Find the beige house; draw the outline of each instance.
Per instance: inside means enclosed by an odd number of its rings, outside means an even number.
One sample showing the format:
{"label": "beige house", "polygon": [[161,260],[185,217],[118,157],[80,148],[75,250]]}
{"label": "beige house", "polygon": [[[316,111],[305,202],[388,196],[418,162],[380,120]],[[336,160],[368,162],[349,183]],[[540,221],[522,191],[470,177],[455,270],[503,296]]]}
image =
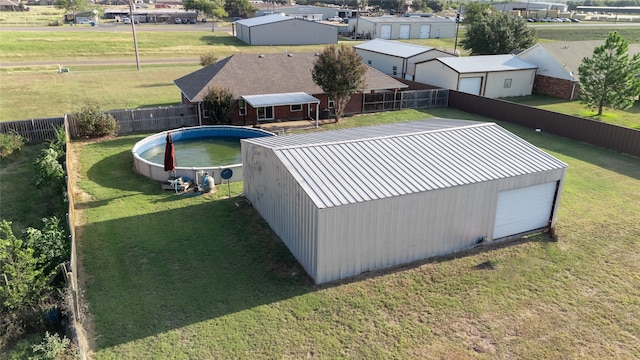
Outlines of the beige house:
{"label": "beige house", "polygon": [[454,55],[450,53],[430,47],[411,44],[396,41],[380,39],[374,39],[354,46],[355,52],[361,56],[366,64],[388,75],[403,78],[407,80],[415,80],[415,64],[421,62],[439,57],[449,57]]}
{"label": "beige house", "polygon": [[493,55],[458,57],[446,57],[429,60],[416,64],[415,81],[435,86],[492,98],[496,98],[531,95],[537,67],[511,54],[505,55]]}

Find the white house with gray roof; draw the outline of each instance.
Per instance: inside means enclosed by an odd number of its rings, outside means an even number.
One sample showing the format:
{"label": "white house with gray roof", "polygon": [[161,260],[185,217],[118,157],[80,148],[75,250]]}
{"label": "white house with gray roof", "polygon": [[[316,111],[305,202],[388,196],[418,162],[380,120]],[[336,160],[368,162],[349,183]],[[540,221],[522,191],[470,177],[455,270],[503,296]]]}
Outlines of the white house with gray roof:
{"label": "white house with gray roof", "polygon": [[324,23],[305,20],[279,14],[272,14],[259,17],[255,17],[234,22],[232,26],[235,36],[249,45],[301,45],[324,44],[333,44],[337,43],[338,37],[338,27],[334,25]]}
{"label": "white house with gray roof", "polygon": [[356,19],[350,19],[349,26],[354,29],[357,27],[357,33],[366,37],[372,38],[391,39],[418,39],[441,38],[453,38],[455,35],[456,22],[448,19],[437,17],[406,17],[382,16],[380,17],[359,17]]}
{"label": "white house with gray roof", "polygon": [[388,75],[394,76],[410,80],[414,80],[415,70],[415,64],[424,61],[439,57],[445,57],[454,56],[453,54],[427,46],[423,46],[389,40],[379,39],[374,39],[354,46],[355,52],[361,56],[366,64]]}
{"label": "white house with gray roof", "polygon": [[537,66],[529,63],[511,54],[504,55],[493,55],[458,57],[448,57],[432,59],[416,64],[415,81],[431,85],[487,97],[494,98],[531,95],[535,78]]}
{"label": "white house with gray roof", "polygon": [[363,273],[468,249],[481,243],[521,236],[525,233],[553,227],[566,168],[566,164],[495,124],[460,120],[432,119],[375,126],[246,140],[241,141],[245,196],[318,285]]}

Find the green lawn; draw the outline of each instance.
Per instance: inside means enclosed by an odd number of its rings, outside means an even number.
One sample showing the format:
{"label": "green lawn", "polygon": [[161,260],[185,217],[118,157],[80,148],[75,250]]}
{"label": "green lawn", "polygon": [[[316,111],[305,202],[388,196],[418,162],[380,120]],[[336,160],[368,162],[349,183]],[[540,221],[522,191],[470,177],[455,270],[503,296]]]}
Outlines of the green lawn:
{"label": "green lawn", "polygon": [[590,109],[576,101],[571,101],[543,95],[533,95],[529,96],[505,98],[504,100],[540,108],[556,112],[600,121],[640,130],[640,101],[636,101],[631,108],[624,110],[616,110],[608,108],[603,108],[603,115],[597,117],[597,109]]}
{"label": "green lawn", "polygon": [[[78,204],[86,223],[80,227],[84,286],[95,326],[97,359],[148,358],[399,358],[634,358],[640,357],[640,277],[640,191],[640,160],[514,125],[500,124],[569,164],[558,216],[559,242],[550,242],[545,235],[494,249],[424,262],[331,285],[315,286],[304,274],[295,260],[254,210],[236,197],[242,190],[241,183],[231,184],[232,198],[227,200],[225,186],[214,196],[182,197],[160,190],[160,184],[132,173],[131,147],[144,136],[127,136],[100,142],[74,143],[72,147],[80,156]],[[336,128],[434,117],[475,118],[459,111],[437,109],[425,112],[411,110],[348,118]]]}

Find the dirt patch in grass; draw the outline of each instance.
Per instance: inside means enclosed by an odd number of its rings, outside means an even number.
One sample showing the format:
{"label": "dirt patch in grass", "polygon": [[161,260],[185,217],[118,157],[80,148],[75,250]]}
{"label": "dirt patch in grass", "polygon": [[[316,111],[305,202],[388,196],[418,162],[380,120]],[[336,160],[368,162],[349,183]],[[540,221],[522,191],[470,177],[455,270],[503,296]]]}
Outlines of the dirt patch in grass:
{"label": "dirt patch in grass", "polygon": [[84,345],[82,351],[91,359],[95,357],[96,341],[95,322],[87,299],[83,290],[88,282],[88,275],[83,268],[83,259],[81,241],[83,234],[84,227],[82,225],[86,224],[85,215],[82,207],[77,205],[91,200],[92,196],[81,189],[77,184],[80,179],[80,155],[82,148],[88,141],[79,141],[73,142],[66,147],[70,154],[71,168],[75,170],[72,175],[74,187],[72,191],[75,201],[74,205],[75,221],[76,259],[79,294],[79,304],[81,314],[77,314],[76,325],[76,329],[79,343]]}

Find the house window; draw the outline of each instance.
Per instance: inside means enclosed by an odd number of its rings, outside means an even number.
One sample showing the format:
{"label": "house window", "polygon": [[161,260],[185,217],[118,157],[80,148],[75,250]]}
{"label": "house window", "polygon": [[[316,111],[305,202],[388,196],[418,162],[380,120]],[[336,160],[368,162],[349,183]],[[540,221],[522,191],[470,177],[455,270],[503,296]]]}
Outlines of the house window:
{"label": "house window", "polygon": [[511,88],[512,83],[512,79],[510,78],[504,80],[504,88]]}
{"label": "house window", "polygon": [[208,109],[204,108],[206,109],[203,109],[203,116],[204,118],[208,118],[210,117],[210,113]]}
{"label": "house window", "polygon": [[273,107],[261,107],[257,108],[257,114],[258,120],[269,120],[274,118],[273,115]]}
{"label": "house window", "polygon": [[302,109],[302,105],[300,104],[294,104],[290,106],[290,111],[293,112],[301,111]]}
{"label": "house window", "polygon": [[334,103],[333,99],[329,99],[328,102],[328,108],[332,108],[330,109],[334,108]]}
{"label": "house window", "polygon": [[395,77],[397,74],[397,66],[393,66],[392,71],[392,73]]}
{"label": "house window", "polygon": [[244,99],[240,99],[238,102],[239,106],[239,115],[243,116],[247,114],[247,112],[246,103]]}
{"label": "house window", "polygon": [[372,61],[371,60],[367,60],[367,64],[370,65],[372,65]]}

